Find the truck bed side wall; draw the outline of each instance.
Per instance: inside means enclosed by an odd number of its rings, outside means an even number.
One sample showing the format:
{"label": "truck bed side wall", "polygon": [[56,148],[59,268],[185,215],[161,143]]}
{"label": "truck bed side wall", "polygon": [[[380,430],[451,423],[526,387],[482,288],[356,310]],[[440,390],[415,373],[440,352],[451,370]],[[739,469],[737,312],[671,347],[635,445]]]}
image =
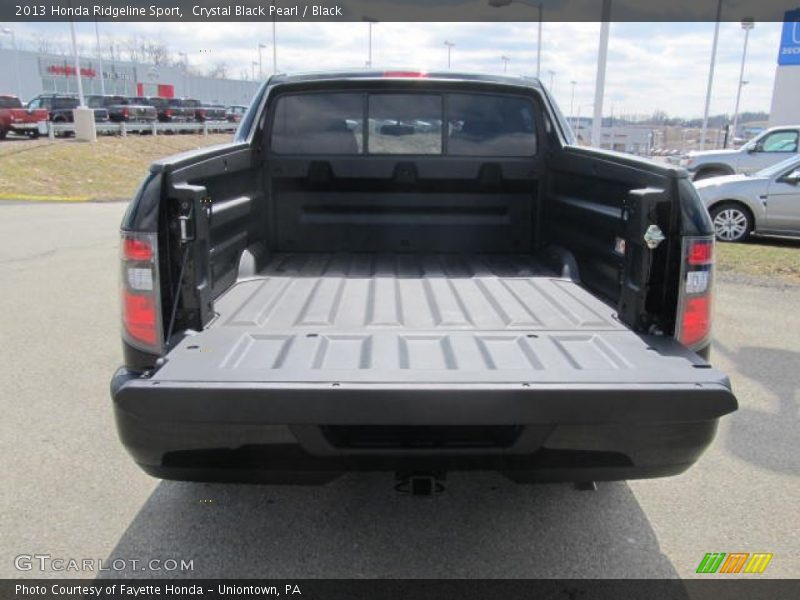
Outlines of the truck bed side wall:
{"label": "truck bed side wall", "polygon": [[[236,281],[244,251],[249,250],[255,271],[272,252],[441,252],[466,253],[497,252],[536,253],[549,246],[567,250],[558,257],[557,266],[574,262],[582,284],[614,306],[627,294],[635,301],[630,310],[642,314],[646,306],[659,315],[667,330],[674,315],[674,290],[665,289],[664,282],[676,279],[680,228],[675,171],[610,153],[573,147],[560,148],[552,133],[541,137],[542,145],[535,158],[425,157],[384,156],[268,158],[260,131],[252,140],[172,159],[154,169],[161,172],[159,220],[162,260],[162,293],[165,315],[171,311],[184,251],[178,241],[180,203],[189,201],[193,206],[195,239],[186,258],[186,270],[174,332],[187,328],[201,329],[213,316],[213,301]],[[630,195],[638,190],[656,190],[665,211],[646,206],[670,240],[649,257],[642,251],[642,241],[631,236],[628,224],[637,208]],[[622,318],[632,325],[638,325],[635,314]],[[620,239],[627,244],[627,254],[619,253]],[[140,197],[139,204],[154,201]]]}
{"label": "truck bed side wall", "polygon": [[[668,332],[674,324],[676,292],[674,283],[678,278],[681,245],[680,196],[675,172],[640,160],[611,153],[574,147],[567,147],[553,155],[548,165],[548,184],[543,203],[543,244],[564,247],[576,258],[581,283],[591,291],[617,305],[623,322],[637,329],[644,330],[654,324]],[[643,235],[650,225],[657,225],[667,239],[655,249],[647,248]]]}

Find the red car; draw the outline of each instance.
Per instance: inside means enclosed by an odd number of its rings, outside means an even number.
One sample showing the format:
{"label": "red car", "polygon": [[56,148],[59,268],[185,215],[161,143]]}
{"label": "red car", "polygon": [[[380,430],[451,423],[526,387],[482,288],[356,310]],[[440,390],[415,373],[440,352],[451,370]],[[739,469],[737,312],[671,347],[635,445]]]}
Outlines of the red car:
{"label": "red car", "polygon": [[48,111],[44,109],[25,109],[18,97],[10,95],[0,95],[0,140],[5,139],[9,131],[22,135],[26,135],[34,139],[47,132],[46,125],[48,118]]}

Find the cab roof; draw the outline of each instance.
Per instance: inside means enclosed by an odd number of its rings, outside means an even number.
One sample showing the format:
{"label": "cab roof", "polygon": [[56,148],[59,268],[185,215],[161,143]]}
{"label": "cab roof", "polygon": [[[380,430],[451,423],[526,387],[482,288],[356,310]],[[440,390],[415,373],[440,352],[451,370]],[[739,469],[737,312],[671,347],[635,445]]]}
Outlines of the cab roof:
{"label": "cab roof", "polygon": [[482,73],[443,71],[427,71],[416,69],[399,69],[369,70],[330,71],[291,73],[279,73],[270,78],[271,84],[345,80],[374,79],[422,79],[458,82],[477,82],[490,84],[511,85],[529,87],[541,90],[542,86],[539,80],[533,77],[497,75]]}

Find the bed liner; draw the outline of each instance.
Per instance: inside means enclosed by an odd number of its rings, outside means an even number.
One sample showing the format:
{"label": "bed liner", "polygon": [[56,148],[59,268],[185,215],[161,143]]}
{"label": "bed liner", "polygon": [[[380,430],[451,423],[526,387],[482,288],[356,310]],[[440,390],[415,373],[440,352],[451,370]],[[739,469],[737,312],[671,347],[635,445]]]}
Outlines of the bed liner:
{"label": "bed liner", "polygon": [[153,379],[165,381],[328,383],[494,383],[531,382],[539,384],[675,384],[718,383],[721,375],[671,337],[637,335],[615,318],[615,310],[569,279],[558,277],[528,255],[275,254],[259,275],[236,283],[214,304],[217,316],[206,330],[183,340],[171,352]]}

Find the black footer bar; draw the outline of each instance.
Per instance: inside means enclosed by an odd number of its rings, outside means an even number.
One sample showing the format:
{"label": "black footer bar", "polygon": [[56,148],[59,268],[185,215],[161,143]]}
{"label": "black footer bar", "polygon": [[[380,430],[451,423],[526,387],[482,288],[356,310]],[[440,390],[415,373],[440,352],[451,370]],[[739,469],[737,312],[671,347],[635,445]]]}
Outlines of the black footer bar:
{"label": "black footer bar", "polygon": [[717,600],[786,600],[800,598],[800,580],[773,580],[739,576],[725,578],[710,576],[715,578],[692,580],[554,580],[427,580],[419,579],[399,580],[318,580],[290,579],[196,580],[174,579],[151,580],[94,579],[0,580],[0,599],[80,600],[101,598],[105,600],[149,600],[167,598],[175,600],[202,598],[212,600],[247,599],[348,600],[487,600],[495,598],[505,600],[678,600],[712,599]]}

